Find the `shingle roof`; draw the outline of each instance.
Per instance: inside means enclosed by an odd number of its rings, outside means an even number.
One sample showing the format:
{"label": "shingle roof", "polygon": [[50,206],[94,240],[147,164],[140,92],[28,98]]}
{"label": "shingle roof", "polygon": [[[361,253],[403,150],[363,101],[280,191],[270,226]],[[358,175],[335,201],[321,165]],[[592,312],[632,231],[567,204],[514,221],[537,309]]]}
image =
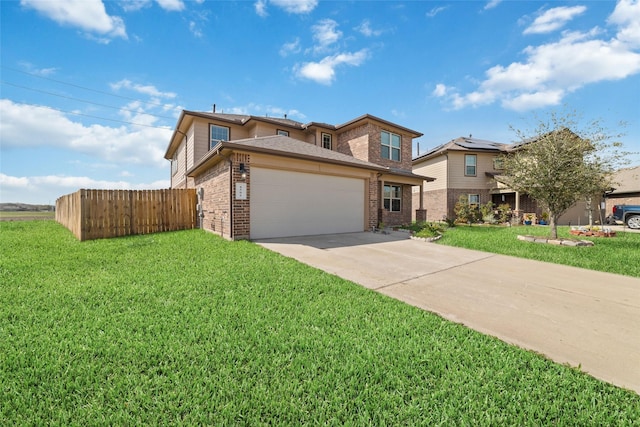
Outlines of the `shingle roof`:
{"label": "shingle roof", "polygon": [[204,168],[211,162],[215,162],[219,151],[227,149],[236,149],[258,152],[286,157],[313,160],[362,168],[383,172],[387,169],[376,164],[357,159],[351,156],[320,147],[295,139],[286,136],[276,135],[263,137],[221,142],[198,161],[196,165],[187,171],[188,176],[197,173]]}
{"label": "shingle roof", "polygon": [[230,141],[224,144],[228,146],[237,146],[262,150],[266,150],[283,155],[289,155],[309,157],[313,157],[325,160],[331,160],[342,163],[346,163],[371,169],[379,170],[386,169],[382,166],[355,158],[352,156],[344,154],[285,136],[275,135],[271,136]]}
{"label": "shingle roof", "polygon": [[354,157],[285,136],[275,135],[269,136],[222,142],[207,153],[187,174],[191,175],[206,167],[206,165],[215,159],[219,150],[229,149],[244,150],[301,159],[318,161],[367,169],[388,174],[410,178],[433,180],[433,178],[421,176],[405,170],[390,168],[355,158]]}
{"label": "shingle roof", "polygon": [[479,139],[470,137],[459,137],[444,144],[442,144],[413,159],[414,163],[419,160],[429,158],[436,154],[443,153],[449,151],[474,151],[497,152],[502,152],[508,149],[509,145],[492,141]]}
{"label": "shingle roof", "polygon": [[613,178],[615,182],[614,186],[617,188],[609,194],[620,194],[640,192],[640,166],[636,166],[628,168],[621,169],[614,173]]}
{"label": "shingle roof", "polygon": [[184,110],[184,114],[224,121],[235,123],[241,125],[243,125],[251,120],[263,121],[280,124],[299,129],[303,129],[305,125],[300,122],[286,118],[263,116],[265,117],[260,116],[236,114],[218,113],[200,112]]}

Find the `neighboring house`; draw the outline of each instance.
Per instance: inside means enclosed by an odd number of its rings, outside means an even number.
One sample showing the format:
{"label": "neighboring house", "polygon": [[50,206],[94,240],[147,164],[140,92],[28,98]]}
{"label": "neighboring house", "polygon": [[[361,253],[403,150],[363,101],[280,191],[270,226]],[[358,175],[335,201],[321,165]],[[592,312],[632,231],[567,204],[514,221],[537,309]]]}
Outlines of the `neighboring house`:
{"label": "neighboring house", "polygon": [[[313,122],[305,124],[285,118],[184,111],[179,118],[165,155],[171,162],[171,188],[196,188],[199,196],[200,227],[234,240],[351,232],[369,230],[381,224],[398,225],[410,222],[412,217],[412,186],[419,186],[433,179],[412,173],[412,141],[421,133],[367,114],[340,125]],[[418,200],[416,216],[425,217],[424,205]]]}
{"label": "neighboring house", "polygon": [[621,169],[615,173],[613,177],[614,187],[611,191],[606,193],[606,197],[605,216],[612,214],[612,209],[614,205],[620,205],[624,204],[629,205],[640,205],[640,166],[635,166],[629,168]]}
{"label": "neighboring house", "polygon": [[[427,213],[427,221],[440,221],[446,218],[455,219],[454,207],[460,196],[464,196],[470,204],[484,204],[490,201],[496,206],[507,203],[513,211],[520,213],[534,213],[539,219],[543,208],[527,195],[516,192],[494,179],[501,174],[500,155],[519,149],[520,144],[505,144],[473,138],[460,137],[439,146],[413,159],[413,173],[434,177],[434,181],[424,183],[421,194],[418,188],[414,186],[413,201],[419,201],[421,195],[425,205],[429,206]],[[558,218],[558,225],[581,225],[602,221],[611,211],[614,204],[640,204],[640,166],[619,170],[614,176],[613,181],[619,185],[606,195],[606,206],[603,212],[600,208],[603,201],[601,195],[596,195],[589,201],[579,201]]]}
{"label": "neighboring house", "polygon": [[[511,145],[469,137],[459,137],[435,148],[413,159],[413,172],[420,175],[427,175],[435,178],[434,182],[424,182],[422,198],[428,207],[427,221],[438,221],[455,218],[454,208],[460,197],[464,196],[470,204],[485,204],[490,201],[496,206],[508,203],[512,209],[524,212],[539,212],[537,203],[526,195],[520,195],[508,188],[497,183],[494,178],[501,170],[500,155],[508,151]],[[418,201],[420,197],[419,188],[414,188],[413,201]]]}

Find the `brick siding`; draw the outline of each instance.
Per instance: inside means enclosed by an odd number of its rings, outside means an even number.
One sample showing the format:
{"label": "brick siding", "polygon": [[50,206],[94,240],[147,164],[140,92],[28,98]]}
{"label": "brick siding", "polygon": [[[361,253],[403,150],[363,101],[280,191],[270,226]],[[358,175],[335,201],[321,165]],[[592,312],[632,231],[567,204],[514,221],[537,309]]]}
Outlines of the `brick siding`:
{"label": "brick siding", "polygon": [[[249,239],[250,233],[250,154],[242,154],[234,153],[232,160],[232,172],[233,180],[232,190],[233,220],[232,224],[233,230],[232,236],[233,240]],[[236,200],[236,183],[241,182],[246,183],[247,189],[247,200]],[[244,164],[246,175],[245,179],[242,178],[241,173],[239,169],[240,163]]]}
{"label": "brick siding", "polygon": [[231,238],[231,227],[230,196],[229,187],[230,183],[229,172],[229,163],[226,161],[221,161],[206,172],[195,179],[195,185],[197,189],[202,188],[204,192],[201,202],[203,214],[202,223],[202,228],[213,232],[223,237],[227,238]]}

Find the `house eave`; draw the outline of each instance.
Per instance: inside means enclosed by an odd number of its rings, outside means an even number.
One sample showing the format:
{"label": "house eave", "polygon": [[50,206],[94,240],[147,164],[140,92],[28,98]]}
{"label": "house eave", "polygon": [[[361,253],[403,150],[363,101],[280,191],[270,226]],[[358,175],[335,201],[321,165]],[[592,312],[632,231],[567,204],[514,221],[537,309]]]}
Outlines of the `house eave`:
{"label": "house eave", "polygon": [[385,167],[379,166],[373,164],[369,165],[355,163],[325,158],[297,153],[292,153],[260,147],[249,146],[227,141],[219,143],[215,146],[202,158],[198,164],[189,169],[186,173],[188,177],[194,177],[199,175],[212,166],[218,163],[223,157],[223,151],[232,151],[264,154],[295,159],[319,162],[368,170],[385,173],[389,170]]}
{"label": "house eave", "polygon": [[355,126],[360,122],[373,121],[382,124],[391,128],[394,128],[408,134],[413,138],[419,137],[424,135],[422,133],[405,127],[400,125],[380,118],[369,114],[365,114],[354,119],[340,125],[336,126],[336,130],[345,130]]}

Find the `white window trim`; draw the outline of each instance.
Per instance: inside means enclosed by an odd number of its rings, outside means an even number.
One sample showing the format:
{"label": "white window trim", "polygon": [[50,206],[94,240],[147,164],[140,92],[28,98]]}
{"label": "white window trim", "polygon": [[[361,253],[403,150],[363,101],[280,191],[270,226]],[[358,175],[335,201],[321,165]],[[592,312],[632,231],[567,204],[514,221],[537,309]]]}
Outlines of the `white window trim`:
{"label": "white window trim", "polygon": [[[464,161],[464,175],[469,177],[473,177],[477,176],[477,155],[475,154],[465,154]],[[472,174],[468,174],[467,171],[467,167],[471,166],[472,165],[467,165],[467,158],[473,158],[475,159],[473,167],[474,169],[474,173]]]}
{"label": "white window trim", "polygon": [[[468,201],[469,205],[474,206],[479,206],[480,204],[480,195],[478,194],[468,194]],[[477,198],[477,202],[473,202],[471,201],[472,197],[473,197]]]}
{"label": "white window trim", "polygon": [[284,130],[280,129],[277,129],[277,135],[289,137],[289,131]]}
{"label": "white window trim", "polygon": [[[230,137],[230,128],[225,126],[222,126],[214,124],[210,124],[209,127],[209,139],[210,137],[209,148],[210,150],[216,146],[216,145],[222,141],[229,141]],[[212,130],[214,127],[217,128],[227,129],[227,138],[226,140],[214,139],[212,137]]]}
{"label": "white window trim", "polygon": [[172,176],[176,175],[176,174],[178,171],[178,166],[177,151],[173,156],[171,160],[171,168]]}
{"label": "white window trim", "polygon": [[[332,150],[332,135],[328,133],[323,133],[325,132],[321,133],[321,143],[323,148],[327,149]],[[329,147],[326,147],[325,144],[325,136],[328,137]]]}

